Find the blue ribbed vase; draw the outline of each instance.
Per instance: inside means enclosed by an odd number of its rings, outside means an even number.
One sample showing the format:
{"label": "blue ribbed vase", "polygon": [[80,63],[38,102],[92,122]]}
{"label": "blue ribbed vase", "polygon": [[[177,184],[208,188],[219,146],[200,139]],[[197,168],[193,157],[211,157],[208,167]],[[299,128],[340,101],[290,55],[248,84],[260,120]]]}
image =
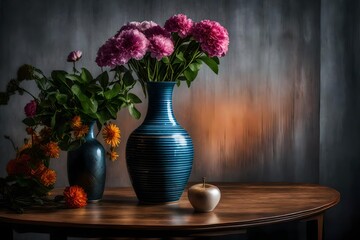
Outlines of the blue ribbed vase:
{"label": "blue ribbed vase", "polygon": [[87,194],[88,200],[90,202],[95,202],[102,199],[103,194],[105,186],[106,174],[106,167],[105,150],[101,143],[95,138],[94,133],[94,128],[95,122],[92,122],[89,126],[89,132],[85,138],[86,142],[84,143],[77,149],[72,151],[68,151],[67,162],[67,171],[69,183],[71,185],[77,185],[82,187]]}
{"label": "blue ribbed vase", "polygon": [[130,136],[127,142],[126,151],[126,158],[127,166],[131,181],[136,194],[139,201],[143,203],[164,203],[178,201],[182,194],[188,181],[192,168],[193,156],[194,152],[191,138],[187,132],[178,124],[173,113],[172,102],[172,96],[175,83],[171,82],[147,82],[148,102],[148,110],[144,121]]}

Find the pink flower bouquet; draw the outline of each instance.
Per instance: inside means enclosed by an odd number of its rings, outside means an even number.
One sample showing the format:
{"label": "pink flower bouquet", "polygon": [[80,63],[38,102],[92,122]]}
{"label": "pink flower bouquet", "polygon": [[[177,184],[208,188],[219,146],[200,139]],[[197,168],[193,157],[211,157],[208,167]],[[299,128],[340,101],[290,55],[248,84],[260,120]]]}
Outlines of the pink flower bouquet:
{"label": "pink flower bouquet", "polygon": [[217,22],[209,20],[205,20],[195,23],[182,13],[171,17],[166,21],[163,27],[152,21],[136,22],[130,22],[121,27],[119,31],[99,48],[97,55],[96,62],[100,67],[111,67],[117,70],[126,69],[123,65],[126,65],[137,74],[138,79],[145,89],[145,82],[176,81],[179,85],[181,81],[186,81],[189,87],[191,82],[195,79],[202,64],[203,63],[207,64],[216,74],[218,73],[219,57],[223,57],[228,52],[229,38],[227,30]]}

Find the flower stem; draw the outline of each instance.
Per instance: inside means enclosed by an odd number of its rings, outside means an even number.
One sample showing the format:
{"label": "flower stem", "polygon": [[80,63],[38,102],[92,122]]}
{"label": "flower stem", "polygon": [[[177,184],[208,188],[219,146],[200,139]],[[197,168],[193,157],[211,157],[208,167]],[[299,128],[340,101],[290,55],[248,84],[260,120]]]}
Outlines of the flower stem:
{"label": "flower stem", "polygon": [[21,87],[18,87],[18,89],[23,91],[30,95],[32,97],[36,100],[38,99],[31,93],[25,89]]}
{"label": "flower stem", "polygon": [[17,147],[16,147],[14,142],[9,136],[5,135],[4,134],[4,138],[10,141],[14,150],[17,151]]}

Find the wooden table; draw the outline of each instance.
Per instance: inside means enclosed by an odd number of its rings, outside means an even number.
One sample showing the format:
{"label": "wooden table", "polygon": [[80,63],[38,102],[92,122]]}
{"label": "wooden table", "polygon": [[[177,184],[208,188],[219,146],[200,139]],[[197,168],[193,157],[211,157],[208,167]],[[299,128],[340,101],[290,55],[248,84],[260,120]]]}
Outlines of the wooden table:
{"label": "wooden table", "polygon": [[164,205],[138,205],[137,200],[131,188],[115,188],[106,190],[103,201],[95,204],[90,204],[84,208],[78,209],[29,209],[23,214],[17,214],[0,209],[0,223],[2,235],[7,233],[7,239],[12,239],[12,230],[20,232],[33,232],[50,233],[50,240],[64,239],[68,236],[79,237],[190,237],[225,235],[244,232],[249,228],[290,221],[308,221],[307,226],[308,239],[322,239],[323,221],[323,215],[325,211],[338,203],[340,199],[340,195],[336,190],[323,186],[311,184],[291,184],[279,183],[257,184],[221,183],[217,184],[222,193],[221,201],[215,210],[210,213],[195,213],[187,198],[186,190],[179,203]]}

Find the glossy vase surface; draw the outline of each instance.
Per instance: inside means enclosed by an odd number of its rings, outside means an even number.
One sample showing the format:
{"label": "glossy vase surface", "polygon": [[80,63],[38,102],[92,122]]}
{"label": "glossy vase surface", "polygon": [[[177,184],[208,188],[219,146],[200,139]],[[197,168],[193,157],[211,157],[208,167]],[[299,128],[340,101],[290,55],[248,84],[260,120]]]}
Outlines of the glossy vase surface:
{"label": "glossy vase surface", "polygon": [[81,186],[87,194],[88,200],[90,202],[95,202],[102,199],[103,194],[105,186],[106,174],[106,167],[105,150],[101,143],[95,138],[94,133],[94,128],[95,122],[92,122],[89,126],[89,132],[85,138],[86,142],[84,143],[77,149],[72,151],[68,151],[67,162],[67,169],[69,184]]}
{"label": "glossy vase surface", "polygon": [[139,201],[145,203],[164,203],[178,201],[182,194],[188,181],[192,168],[194,150],[191,138],[187,132],[178,123],[173,113],[172,100],[173,90],[175,83],[171,82],[151,82],[147,84],[148,102],[148,110],[144,121],[130,136],[127,142],[126,151],[126,158],[127,166],[131,181],[136,194]]}

